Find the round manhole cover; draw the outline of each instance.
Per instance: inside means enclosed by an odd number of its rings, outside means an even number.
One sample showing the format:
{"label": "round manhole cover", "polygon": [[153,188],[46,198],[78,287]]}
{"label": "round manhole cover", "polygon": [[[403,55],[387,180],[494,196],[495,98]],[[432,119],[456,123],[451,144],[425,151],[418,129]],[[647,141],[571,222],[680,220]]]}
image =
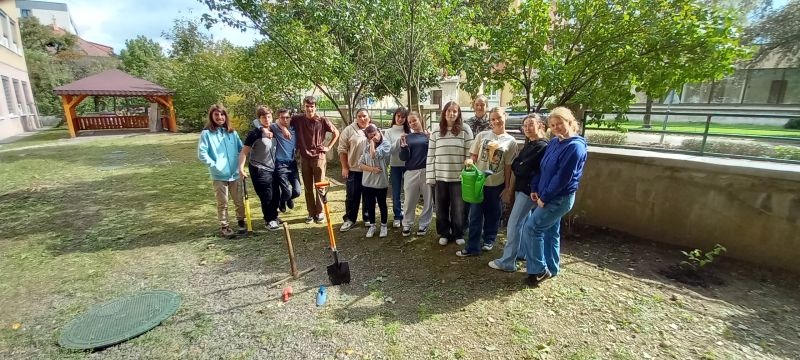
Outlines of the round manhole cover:
{"label": "round manhole cover", "polygon": [[123,342],[139,335],[153,328],[176,312],[181,303],[181,296],[175,292],[164,290],[155,290],[131,295],[94,306],[85,313],[72,320],[63,330],[59,342],[62,347],[73,349],[87,349],[102,348]]}

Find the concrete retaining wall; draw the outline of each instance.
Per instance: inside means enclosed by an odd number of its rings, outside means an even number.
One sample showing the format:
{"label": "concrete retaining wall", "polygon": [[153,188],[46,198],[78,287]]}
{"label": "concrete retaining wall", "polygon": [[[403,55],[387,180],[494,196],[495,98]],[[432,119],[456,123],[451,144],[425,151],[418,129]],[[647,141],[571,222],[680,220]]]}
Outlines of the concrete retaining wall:
{"label": "concrete retaining wall", "polygon": [[800,166],[753,161],[671,154],[634,150],[591,147],[582,182],[573,212],[579,216],[579,221],[594,225],[605,226],[656,241],[709,251],[717,242],[728,249],[726,256],[800,273]]}

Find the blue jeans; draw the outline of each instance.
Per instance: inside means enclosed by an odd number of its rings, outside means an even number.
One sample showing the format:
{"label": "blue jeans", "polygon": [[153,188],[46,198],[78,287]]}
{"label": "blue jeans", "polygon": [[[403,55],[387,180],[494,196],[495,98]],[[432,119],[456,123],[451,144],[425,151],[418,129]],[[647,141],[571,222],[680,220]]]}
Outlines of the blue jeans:
{"label": "blue jeans", "polygon": [[481,250],[481,238],[485,244],[493,244],[497,235],[502,213],[502,209],[501,194],[504,188],[503,184],[496,186],[484,186],[483,190],[484,198],[483,202],[478,204],[470,204],[469,217],[469,228],[468,239],[465,250],[468,254],[479,254]]}
{"label": "blue jeans", "polygon": [[391,184],[392,188],[392,200],[394,220],[403,220],[403,211],[401,201],[401,191],[403,188],[402,181],[403,183],[403,177],[406,170],[405,166],[391,166],[390,177]]}
{"label": "blue jeans", "polygon": [[531,199],[529,194],[517,191],[515,194],[515,201],[510,215],[508,220],[507,231],[507,239],[502,256],[494,262],[502,269],[508,271],[516,271],[516,261],[519,254],[525,254],[527,248],[521,240],[521,230],[526,219],[536,204]]}
{"label": "blue jeans", "polygon": [[543,273],[548,269],[554,277],[559,271],[560,257],[559,253],[560,243],[560,219],[571,210],[575,200],[575,192],[554,199],[545,204],[545,208],[535,207],[524,222],[521,238],[526,251],[527,271],[528,275],[535,275]]}
{"label": "blue jeans", "polygon": [[300,178],[296,161],[285,161],[277,160],[276,165],[275,174],[279,190],[280,189],[279,200],[285,207],[285,203],[300,196],[301,190]]}

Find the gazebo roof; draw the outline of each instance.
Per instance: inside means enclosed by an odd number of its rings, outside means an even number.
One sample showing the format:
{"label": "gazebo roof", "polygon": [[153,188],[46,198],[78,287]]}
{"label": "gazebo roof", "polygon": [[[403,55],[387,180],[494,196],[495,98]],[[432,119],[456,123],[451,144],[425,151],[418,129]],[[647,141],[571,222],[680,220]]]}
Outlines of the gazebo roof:
{"label": "gazebo roof", "polygon": [[174,91],[165,88],[146,80],[134,77],[120,70],[112,69],[85,78],[56,88],[53,90],[56,95],[77,95],[100,96],[155,96],[174,95]]}

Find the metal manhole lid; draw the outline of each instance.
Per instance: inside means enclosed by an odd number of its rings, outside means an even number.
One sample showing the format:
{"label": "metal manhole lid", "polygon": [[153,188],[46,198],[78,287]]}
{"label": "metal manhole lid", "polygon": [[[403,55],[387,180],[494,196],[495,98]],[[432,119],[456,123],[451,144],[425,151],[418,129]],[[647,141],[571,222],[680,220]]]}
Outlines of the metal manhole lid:
{"label": "metal manhole lid", "polygon": [[134,294],[91,307],[86,313],[80,315],[69,323],[62,331],[59,342],[62,347],[70,349],[89,349],[102,348],[120,343],[140,335],[156,326],[174,314],[181,304],[181,296],[174,292],[166,290],[153,290]]}

